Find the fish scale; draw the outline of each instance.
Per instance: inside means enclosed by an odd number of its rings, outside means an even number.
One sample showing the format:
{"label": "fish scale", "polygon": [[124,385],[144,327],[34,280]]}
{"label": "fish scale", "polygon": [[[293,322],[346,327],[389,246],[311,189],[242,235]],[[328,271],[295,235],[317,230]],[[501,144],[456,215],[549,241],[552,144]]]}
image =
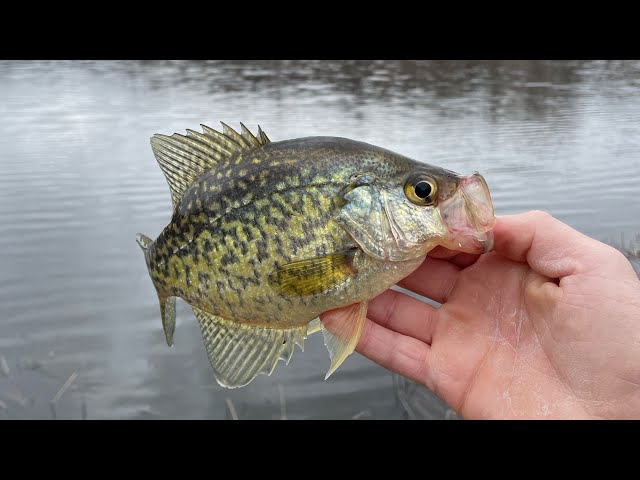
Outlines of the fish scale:
{"label": "fish scale", "polygon": [[[321,327],[331,359],[330,375],[353,350],[363,329],[367,302],[420,266],[429,250],[455,236],[445,228],[439,209],[453,198],[457,198],[456,209],[467,204],[459,194],[463,178],[453,172],[421,163],[373,145],[337,137],[311,137],[272,142],[260,128],[256,137],[241,123],[241,134],[223,123],[223,134],[203,125],[203,133],[187,130],[187,135],[156,135],[150,139],[153,151],[170,187],[173,206],[173,217],[154,242],[142,234],[137,235],[160,301],[163,325],[168,344],[172,345],[175,326],[175,297],[190,303],[200,324],[205,345],[217,382],[231,388],[245,385],[260,373],[271,374],[279,358],[288,362],[293,352],[292,342],[303,348],[308,326],[324,311],[344,306],[345,318],[339,325]],[[403,193],[416,175],[430,179],[440,195],[424,205]],[[486,232],[473,232],[474,238],[476,249]],[[491,200],[486,198],[475,197],[481,203]],[[476,206],[474,212],[484,212]]]}

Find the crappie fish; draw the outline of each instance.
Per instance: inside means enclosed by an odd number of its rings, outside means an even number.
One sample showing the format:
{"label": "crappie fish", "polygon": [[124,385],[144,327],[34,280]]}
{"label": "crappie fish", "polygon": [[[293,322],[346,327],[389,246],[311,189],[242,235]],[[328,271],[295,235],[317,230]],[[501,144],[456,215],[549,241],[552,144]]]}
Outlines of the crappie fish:
{"label": "crappie fish", "polygon": [[[479,253],[491,251],[495,218],[488,186],[480,173],[464,176],[439,167],[428,165],[366,143],[335,137],[311,137],[272,142],[260,128],[256,137],[241,123],[241,134],[224,124],[222,133],[203,125],[203,133],[187,130],[187,134],[155,135],[151,138],[151,148],[169,184],[174,209],[171,220],[155,241],[139,233],[137,237],[159,298],[162,322],[168,346],[173,344],[177,296],[190,304],[200,325],[205,347],[218,384],[228,387],[246,386],[260,373],[272,374],[280,358],[289,363],[296,344],[303,350],[305,336],[321,330],[331,358],[327,379],[354,349],[364,326],[368,301],[410,274],[422,263],[429,251],[439,245],[462,252]],[[347,309],[345,321],[330,327],[320,323],[320,313],[340,307]]]}

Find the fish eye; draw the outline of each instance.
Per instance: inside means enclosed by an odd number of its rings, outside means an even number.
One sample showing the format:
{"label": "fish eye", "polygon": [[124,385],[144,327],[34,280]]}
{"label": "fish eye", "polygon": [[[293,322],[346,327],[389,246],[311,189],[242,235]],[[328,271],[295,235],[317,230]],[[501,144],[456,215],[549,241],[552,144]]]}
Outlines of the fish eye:
{"label": "fish eye", "polygon": [[436,196],[437,186],[436,182],[432,179],[423,175],[411,177],[406,183],[404,189],[406,197],[413,203],[417,205],[424,206],[430,205],[433,203]]}

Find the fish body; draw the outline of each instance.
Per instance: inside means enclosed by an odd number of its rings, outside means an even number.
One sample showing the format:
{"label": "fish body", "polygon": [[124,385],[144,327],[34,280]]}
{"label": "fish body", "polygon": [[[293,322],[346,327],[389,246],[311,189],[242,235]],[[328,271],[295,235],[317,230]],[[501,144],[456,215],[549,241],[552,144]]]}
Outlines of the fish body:
{"label": "fish body", "polygon": [[[152,149],[170,185],[174,209],[171,221],[154,242],[139,233],[138,241],[144,250],[149,272],[158,294],[167,342],[171,345],[175,323],[175,298],[181,298],[192,306],[200,325],[217,382],[228,387],[244,386],[260,373],[271,373],[280,358],[289,361],[296,343],[302,348],[305,336],[313,331],[322,330],[332,359],[331,374],[353,350],[364,325],[366,302],[414,271],[437,244],[464,251],[478,252],[490,249],[493,211],[486,183],[478,173],[467,178],[439,167],[428,165],[373,145],[337,137],[310,137],[271,142],[261,129],[256,137],[243,125],[241,134],[223,124],[224,134],[204,126],[202,134],[188,130],[188,135],[155,135],[151,140]],[[340,306],[349,309],[344,323],[330,328],[317,322],[320,313]]]}

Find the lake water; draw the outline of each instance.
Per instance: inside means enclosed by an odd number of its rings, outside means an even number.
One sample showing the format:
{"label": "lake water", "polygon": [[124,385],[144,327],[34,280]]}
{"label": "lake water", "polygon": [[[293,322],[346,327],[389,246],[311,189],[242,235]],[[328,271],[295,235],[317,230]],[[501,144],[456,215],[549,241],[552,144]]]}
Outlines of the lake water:
{"label": "lake water", "polygon": [[[169,220],[171,205],[168,187],[148,145],[151,134],[181,132],[204,123],[216,128],[221,120],[237,128],[241,121],[254,131],[259,123],[273,141],[311,135],[344,136],[374,144],[463,173],[481,171],[491,187],[497,215],[543,208],[584,233],[602,240],[632,239],[640,230],[640,62],[473,61],[232,61],[105,61],[101,62],[1,61],[0,72],[0,418],[282,418],[299,419],[456,418],[439,400],[354,353],[328,381],[322,380],[330,362],[320,334],[308,338],[304,354],[297,350],[289,366],[279,365],[272,376],[261,375],[245,389],[224,390],[214,381],[196,321],[187,305],[179,302],[174,348],[165,345],[156,295],[135,237],[138,231],[155,238]],[[407,413],[407,399],[422,403]]]}

